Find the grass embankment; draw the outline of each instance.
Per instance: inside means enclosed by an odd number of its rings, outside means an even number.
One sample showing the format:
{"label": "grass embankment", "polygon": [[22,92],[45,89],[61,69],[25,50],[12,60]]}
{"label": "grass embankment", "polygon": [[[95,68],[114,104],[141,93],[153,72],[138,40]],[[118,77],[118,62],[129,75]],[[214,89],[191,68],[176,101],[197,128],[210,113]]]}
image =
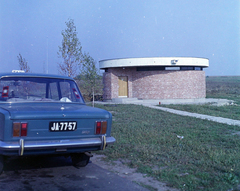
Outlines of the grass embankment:
{"label": "grass embankment", "polygon": [[[227,190],[235,187],[239,183],[240,171],[240,139],[238,135],[233,135],[232,132],[240,131],[240,127],[236,126],[231,126],[194,118],[175,115],[158,110],[136,105],[117,105],[117,107],[98,105],[96,106],[110,111],[113,115],[112,135],[116,138],[117,142],[102,152],[111,160],[122,158],[129,162],[128,165],[132,167],[136,167],[140,172],[145,173],[149,176],[156,177],[158,180],[166,182],[168,186],[176,187],[182,190]],[[178,136],[183,136],[183,138],[178,138]]]}
{"label": "grass embankment", "polygon": [[207,77],[206,80],[206,84],[207,98],[219,98],[232,100],[234,101],[234,105],[219,106],[214,106],[210,104],[202,105],[161,105],[161,106],[170,108],[180,110],[196,113],[204,114],[219,117],[229,118],[231,119],[240,120],[240,76],[227,76],[223,77]]}

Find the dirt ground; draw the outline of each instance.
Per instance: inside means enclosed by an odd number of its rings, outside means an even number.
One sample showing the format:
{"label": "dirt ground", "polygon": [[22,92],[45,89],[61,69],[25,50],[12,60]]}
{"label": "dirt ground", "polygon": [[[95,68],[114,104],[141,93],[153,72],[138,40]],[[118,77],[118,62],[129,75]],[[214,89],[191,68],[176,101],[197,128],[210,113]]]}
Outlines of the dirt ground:
{"label": "dirt ground", "polygon": [[164,183],[160,182],[153,178],[145,176],[147,175],[136,172],[136,169],[128,167],[128,166],[124,164],[128,163],[122,159],[112,162],[107,162],[103,160],[105,156],[104,155],[100,155],[94,154],[94,155],[91,159],[92,162],[97,165],[104,169],[108,170],[115,173],[121,177],[122,177],[126,178],[143,186],[144,184],[145,186],[145,187],[151,190],[166,191],[177,191],[177,189],[167,187],[166,183]]}

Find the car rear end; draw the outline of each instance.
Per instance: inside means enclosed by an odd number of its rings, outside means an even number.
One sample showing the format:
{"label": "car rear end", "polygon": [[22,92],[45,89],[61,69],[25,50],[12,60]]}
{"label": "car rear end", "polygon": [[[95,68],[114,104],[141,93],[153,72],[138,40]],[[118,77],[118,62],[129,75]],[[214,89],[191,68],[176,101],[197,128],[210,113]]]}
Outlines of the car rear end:
{"label": "car rear end", "polygon": [[91,108],[84,105],[60,104],[55,103],[51,106],[47,103],[24,104],[24,106],[15,103],[15,107],[13,104],[3,106],[1,107],[9,112],[9,120],[5,123],[12,128],[5,128],[3,140],[0,141],[1,154],[6,155],[16,155],[17,153],[20,155],[47,154],[58,154],[102,150],[106,148],[107,144],[113,143],[115,139],[110,136],[112,115],[109,112],[95,108]]}
{"label": "car rear end", "polygon": [[18,156],[50,154],[70,155],[74,163],[80,166],[84,166],[88,163],[91,151],[104,150],[106,146],[115,142],[115,140],[111,135],[112,115],[107,111],[86,106],[79,90],[75,82],[71,78],[18,74],[14,75],[5,75],[0,78],[0,88],[2,91],[0,101],[0,154],[3,156]]}

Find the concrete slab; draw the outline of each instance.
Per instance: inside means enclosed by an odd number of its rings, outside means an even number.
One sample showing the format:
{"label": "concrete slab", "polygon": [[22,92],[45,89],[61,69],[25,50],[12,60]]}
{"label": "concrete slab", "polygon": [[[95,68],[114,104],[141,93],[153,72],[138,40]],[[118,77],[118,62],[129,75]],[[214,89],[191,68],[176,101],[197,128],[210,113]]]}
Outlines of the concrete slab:
{"label": "concrete slab", "polygon": [[167,104],[165,105],[172,104],[210,104],[219,106],[233,104],[234,101],[225,99],[204,98],[196,99],[147,99],[129,98],[115,98],[111,100],[109,100],[106,102],[96,102],[98,103],[102,103],[107,104],[105,103],[114,104],[118,104],[116,103],[123,104],[132,104],[149,105],[162,105]]}
{"label": "concrete slab", "polygon": [[115,98],[111,100],[109,100],[110,102],[119,103],[124,103],[135,102],[139,100],[136,98]]}

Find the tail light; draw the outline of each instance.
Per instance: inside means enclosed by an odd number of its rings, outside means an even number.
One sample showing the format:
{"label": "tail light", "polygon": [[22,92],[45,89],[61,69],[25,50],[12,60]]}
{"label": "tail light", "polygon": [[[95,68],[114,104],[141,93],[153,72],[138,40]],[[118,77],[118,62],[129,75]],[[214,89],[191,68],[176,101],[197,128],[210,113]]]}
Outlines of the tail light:
{"label": "tail light", "polygon": [[96,124],[95,134],[106,134],[107,130],[107,121],[97,121]]}
{"label": "tail light", "polygon": [[101,122],[96,122],[96,130],[95,134],[101,134]]}
{"label": "tail light", "polygon": [[27,136],[27,125],[29,124],[25,123],[21,123],[21,136]]}
{"label": "tail light", "polygon": [[26,123],[14,122],[13,125],[13,137],[27,136],[27,129],[28,123]]}
{"label": "tail light", "polygon": [[21,125],[22,124],[18,122],[14,122],[13,125],[13,137],[19,137],[20,135]]}

